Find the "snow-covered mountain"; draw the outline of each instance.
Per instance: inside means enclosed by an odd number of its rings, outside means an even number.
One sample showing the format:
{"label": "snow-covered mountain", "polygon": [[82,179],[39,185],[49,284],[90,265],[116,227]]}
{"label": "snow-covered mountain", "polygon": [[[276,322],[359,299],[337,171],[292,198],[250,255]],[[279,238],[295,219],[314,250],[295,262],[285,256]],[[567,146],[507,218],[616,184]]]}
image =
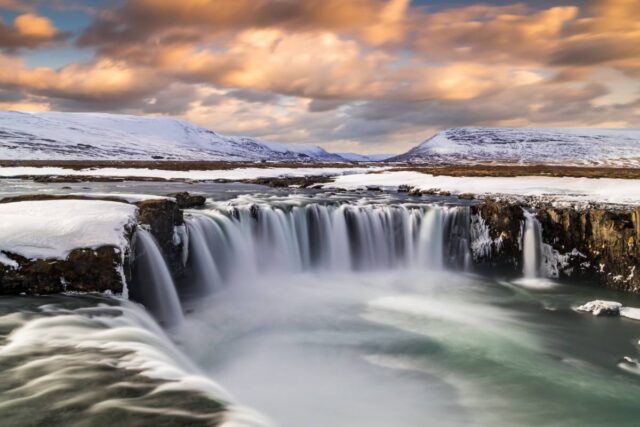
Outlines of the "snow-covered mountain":
{"label": "snow-covered mountain", "polygon": [[544,129],[522,128],[452,128],[439,133],[404,154],[388,159],[392,161],[408,161],[432,164],[462,164],[485,163],[508,164],[554,164],[586,166],[640,167],[640,129]]}
{"label": "snow-covered mountain", "polygon": [[382,161],[387,159],[393,156],[392,154],[373,154],[369,155],[356,153],[344,152],[339,152],[338,155],[344,159],[353,162],[369,162]]}
{"label": "snow-covered mountain", "polygon": [[28,113],[8,111],[0,111],[0,159],[15,160],[147,160],[151,159],[174,160],[213,160],[236,161],[271,160],[282,161],[345,161],[338,155],[330,153],[319,147],[299,144],[283,144],[260,141],[249,137],[224,136],[186,121],[173,118],[96,113],[66,113],[60,112]]}

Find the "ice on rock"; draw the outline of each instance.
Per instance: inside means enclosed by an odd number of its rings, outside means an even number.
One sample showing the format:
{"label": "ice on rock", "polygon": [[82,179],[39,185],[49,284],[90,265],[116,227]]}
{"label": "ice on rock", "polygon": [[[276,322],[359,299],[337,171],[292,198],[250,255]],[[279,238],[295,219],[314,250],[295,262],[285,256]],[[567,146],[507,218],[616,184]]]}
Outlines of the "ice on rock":
{"label": "ice on rock", "polygon": [[618,302],[602,300],[595,300],[585,304],[581,306],[577,307],[577,310],[591,313],[595,316],[616,316],[621,314],[622,304]]}

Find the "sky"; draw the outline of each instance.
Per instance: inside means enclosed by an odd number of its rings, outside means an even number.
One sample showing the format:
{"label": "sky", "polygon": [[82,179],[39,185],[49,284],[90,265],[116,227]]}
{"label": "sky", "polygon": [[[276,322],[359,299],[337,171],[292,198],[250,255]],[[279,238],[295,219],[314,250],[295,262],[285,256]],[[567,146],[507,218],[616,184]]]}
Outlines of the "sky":
{"label": "sky", "polygon": [[0,0],[0,108],[27,111],[88,111],[177,116],[224,134],[247,135],[270,141],[317,144],[336,152],[393,153],[404,152],[441,129],[458,126],[560,127],[640,127],[640,0],[535,0],[515,2],[496,0],[115,0]]}

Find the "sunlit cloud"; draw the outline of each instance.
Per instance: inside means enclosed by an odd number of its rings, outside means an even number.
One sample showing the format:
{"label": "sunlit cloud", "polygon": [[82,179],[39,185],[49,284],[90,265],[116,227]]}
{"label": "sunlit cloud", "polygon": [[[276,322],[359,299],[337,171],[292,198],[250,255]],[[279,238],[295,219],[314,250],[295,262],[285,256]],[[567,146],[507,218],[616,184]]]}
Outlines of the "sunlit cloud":
{"label": "sunlit cloud", "polygon": [[[640,3],[634,0],[594,0],[577,6],[537,7],[535,1],[507,6],[481,2],[467,6],[434,8],[414,5],[408,0],[238,0],[226,2],[199,0],[125,0],[116,7],[91,12],[88,26],[66,41],[94,54],[92,60],[80,60],[61,68],[29,66],[22,56],[30,49],[44,49],[66,37],[57,24],[33,3],[23,10],[15,2],[0,0],[0,6],[19,11],[13,22],[0,24],[0,45],[6,52],[0,59],[0,87],[21,98],[3,102],[3,106],[177,115],[226,133],[240,133],[289,142],[309,142],[379,151],[400,151],[442,127],[472,125],[555,126],[639,126],[640,91]],[[58,10],[81,10],[81,4],[56,1]]]}

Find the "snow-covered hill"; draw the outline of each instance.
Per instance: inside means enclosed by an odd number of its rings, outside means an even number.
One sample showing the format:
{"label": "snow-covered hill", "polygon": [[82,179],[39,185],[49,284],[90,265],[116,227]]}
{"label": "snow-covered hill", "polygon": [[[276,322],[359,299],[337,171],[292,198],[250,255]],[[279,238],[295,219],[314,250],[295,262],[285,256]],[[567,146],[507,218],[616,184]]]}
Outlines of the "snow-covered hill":
{"label": "snow-covered hill", "polygon": [[346,160],[353,162],[373,162],[382,161],[387,159],[393,156],[392,154],[369,154],[371,155],[355,153],[347,152],[339,152],[338,155]]}
{"label": "snow-covered hill", "polygon": [[640,129],[542,129],[520,128],[453,128],[441,132],[406,153],[390,159],[392,161],[409,161],[433,164],[462,164],[485,163],[510,164],[554,164],[588,166],[640,167]]}
{"label": "snow-covered hill", "polygon": [[30,113],[0,111],[0,159],[41,160],[111,160],[145,160],[152,159],[175,160],[204,160],[245,161],[264,160],[289,161],[345,161],[338,155],[330,153],[319,147],[297,144],[283,144],[259,141],[248,137],[224,136],[186,121],[173,118],[136,116],[98,113],[64,113],[60,112]]}

